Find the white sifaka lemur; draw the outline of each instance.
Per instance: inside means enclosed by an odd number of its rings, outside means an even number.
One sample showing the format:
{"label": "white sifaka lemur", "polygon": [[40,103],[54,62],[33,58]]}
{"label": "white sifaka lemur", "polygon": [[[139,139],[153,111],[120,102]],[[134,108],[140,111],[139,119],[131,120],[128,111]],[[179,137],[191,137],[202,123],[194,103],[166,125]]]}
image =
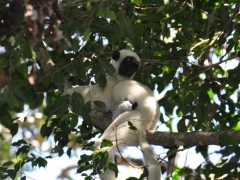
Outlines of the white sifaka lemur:
{"label": "white sifaka lemur", "polygon": [[[153,93],[149,88],[136,81],[132,80],[132,79],[139,67],[140,60],[137,54],[129,50],[122,50],[114,53],[112,57],[111,64],[116,68],[116,76],[108,76],[106,85],[103,90],[98,84],[90,86],[75,86],[72,88],[68,88],[64,90],[64,94],[68,94],[70,95],[74,92],[80,93],[84,98],[85,102],[89,101],[93,102],[97,100],[105,103],[106,107],[105,111],[107,112],[111,111],[113,114],[113,121],[96,143],[96,147],[103,151],[108,151],[108,162],[114,162],[114,154],[123,147],[130,146],[140,146],[144,157],[145,163],[148,169],[148,180],[160,180],[160,168],[159,163],[153,151],[146,138],[146,130],[155,130],[157,124],[159,119],[160,113],[158,102]],[[100,174],[101,180],[116,180],[115,173],[111,170],[107,169],[104,173]],[[112,140],[113,146],[101,148],[101,142],[105,139]],[[136,128],[136,130],[130,129],[128,124],[129,120]],[[92,102],[92,109],[98,109]]]}
{"label": "white sifaka lemur", "polygon": [[[89,86],[73,86],[73,88],[69,88],[65,87],[63,94],[66,95],[66,94],[71,95],[75,92],[80,93],[83,97],[85,102],[91,101],[91,105],[92,109],[98,109],[94,104],[93,102],[97,100],[97,101],[101,101],[105,103],[106,107],[105,112],[114,111],[116,105],[112,102],[112,93],[113,89],[117,83],[128,79],[132,79],[139,67],[140,60],[137,54],[129,50],[128,50],[122,49],[124,50],[114,52],[112,56],[111,64],[113,65],[116,70],[116,75],[114,76],[107,76],[106,80],[107,80],[106,86],[102,89],[98,84]],[[120,108],[118,112],[121,112]]]}

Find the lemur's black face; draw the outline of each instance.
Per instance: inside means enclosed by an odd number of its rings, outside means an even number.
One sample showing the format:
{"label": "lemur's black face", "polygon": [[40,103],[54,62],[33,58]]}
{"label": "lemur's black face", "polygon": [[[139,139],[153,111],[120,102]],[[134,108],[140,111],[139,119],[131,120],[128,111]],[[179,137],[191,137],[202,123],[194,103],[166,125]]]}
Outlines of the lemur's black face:
{"label": "lemur's black face", "polygon": [[133,57],[127,57],[121,62],[120,66],[118,70],[118,74],[122,76],[129,77],[130,77],[138,70],[139,66],[139,62]]}
{"label": "lemur's black face", "polygon": [[[112,58],[115,62],[114,61],[113,65],[116,69],[119,75],[127,77],[132,77],[136,72],[139,68],[139,59],[135,59],[139,57],[134,53],[130,51],[126,50],[121,50],[123,51],[115,51],[112,56]],[[122,53],[124,54],[119,54]],[[125,59],[120,59],[123,58]]]}

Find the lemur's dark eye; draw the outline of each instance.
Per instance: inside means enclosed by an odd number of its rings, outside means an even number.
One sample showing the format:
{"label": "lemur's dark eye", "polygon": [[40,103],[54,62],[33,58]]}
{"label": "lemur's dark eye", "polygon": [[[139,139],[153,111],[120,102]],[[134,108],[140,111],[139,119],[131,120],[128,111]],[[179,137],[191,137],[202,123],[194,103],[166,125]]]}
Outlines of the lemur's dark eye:
{"label": "lemur's dark eye", "polygon": [[130,61],[132,59],[129,57],[128,56],[127,61]]}

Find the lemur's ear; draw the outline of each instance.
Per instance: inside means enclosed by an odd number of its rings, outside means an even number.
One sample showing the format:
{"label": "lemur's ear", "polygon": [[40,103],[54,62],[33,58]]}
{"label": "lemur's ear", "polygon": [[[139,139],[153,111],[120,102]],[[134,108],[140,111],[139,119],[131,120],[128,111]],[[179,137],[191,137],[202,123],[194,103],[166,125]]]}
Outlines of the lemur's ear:
{"label": "lemur's ear", "polygon": [[119,61],[120,56],[120,52],[119,51],[115,51],[114,53],[113,51],[112,59],[117,61],[118,59]]}

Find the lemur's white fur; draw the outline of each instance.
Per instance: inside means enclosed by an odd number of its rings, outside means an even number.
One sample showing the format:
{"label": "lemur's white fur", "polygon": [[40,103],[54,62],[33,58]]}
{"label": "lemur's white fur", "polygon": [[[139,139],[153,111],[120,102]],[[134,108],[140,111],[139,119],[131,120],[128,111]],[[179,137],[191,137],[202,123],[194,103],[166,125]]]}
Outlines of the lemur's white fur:
{"label": "lemur's white fur", "polygon": [[[134,110],[122,112],[111,124],[105,131],[101,137],[97,140],[96,145],[99,149],[101,143],[103,139],[108,139],[113,142],[113,146],[100,149],[103,151],[109,151],[109,156],[108,161],[113,162],[114,153],[120,149],[125,146],[139,146],[142,150],[146,165],[149,173],[148,180],[160,180],[160,168],[159,163],[153,151],[146,138],[146,130],[154,130],[159,119],[160,114],[159,107],[158,103],[154,95],[151,90],[147,87],[136,81],[132,80],[126,80],[118,83],[114,88],[112,94],[114,103],[123,101],[127,99],[129,103],[129,101],[138,103],[137,107]],[[113,171],[107,169],[104,173],[100,175],[103,180],[115,180],[115,175]],[[130,121],[138,130],[132,130],[129,128],[128,121]]]}
{"label": "lemur's white fur", "polygon": [[[75,86],[70,89],[65,89],[64,94],[71,94],[74,92],[80,93],[84,98],[85,102],[91,101],[93,110],[98,108],[92,103],[96,100],[104,102],[106,105],[106,111],[112,111],[114,120],[111,124],[105,131],[101,137],[96,142],[96,146],[102,151],[106,151],[109,153],[108,162],[114,162],[114,153],[117,152],[120,147],[129,146],[140,146],[142,150],[149,173],[148,180],[160,180],[160,166],[153,151],[146,138],[146,130],[154,130],[159,119],[160,112],[157,100],[151,90],[147,87],[136,81],[132,80],[135,73],[130,77],[126,77],[118,74],[119,72],[119,68],[126,57],[134,57],[139,63],[140,60],[137,54],[128,50],[121,50],[119,60],[114,60],[110,61],[116,70],[116,77],[108,76],[107,79],[107,84],[103,90],[98,84],[90,86]],[[100,176],[102,180],[115,180],[115,173],[108,169]],[[110,147],[100,148],[101,143],[103,139],[108,139],[113,142],[113,146]],[[134,130],[129,129],[128,120],[138,129]],[[133,111],[132,107],[132,103],[137,103],[137,105]]]}

